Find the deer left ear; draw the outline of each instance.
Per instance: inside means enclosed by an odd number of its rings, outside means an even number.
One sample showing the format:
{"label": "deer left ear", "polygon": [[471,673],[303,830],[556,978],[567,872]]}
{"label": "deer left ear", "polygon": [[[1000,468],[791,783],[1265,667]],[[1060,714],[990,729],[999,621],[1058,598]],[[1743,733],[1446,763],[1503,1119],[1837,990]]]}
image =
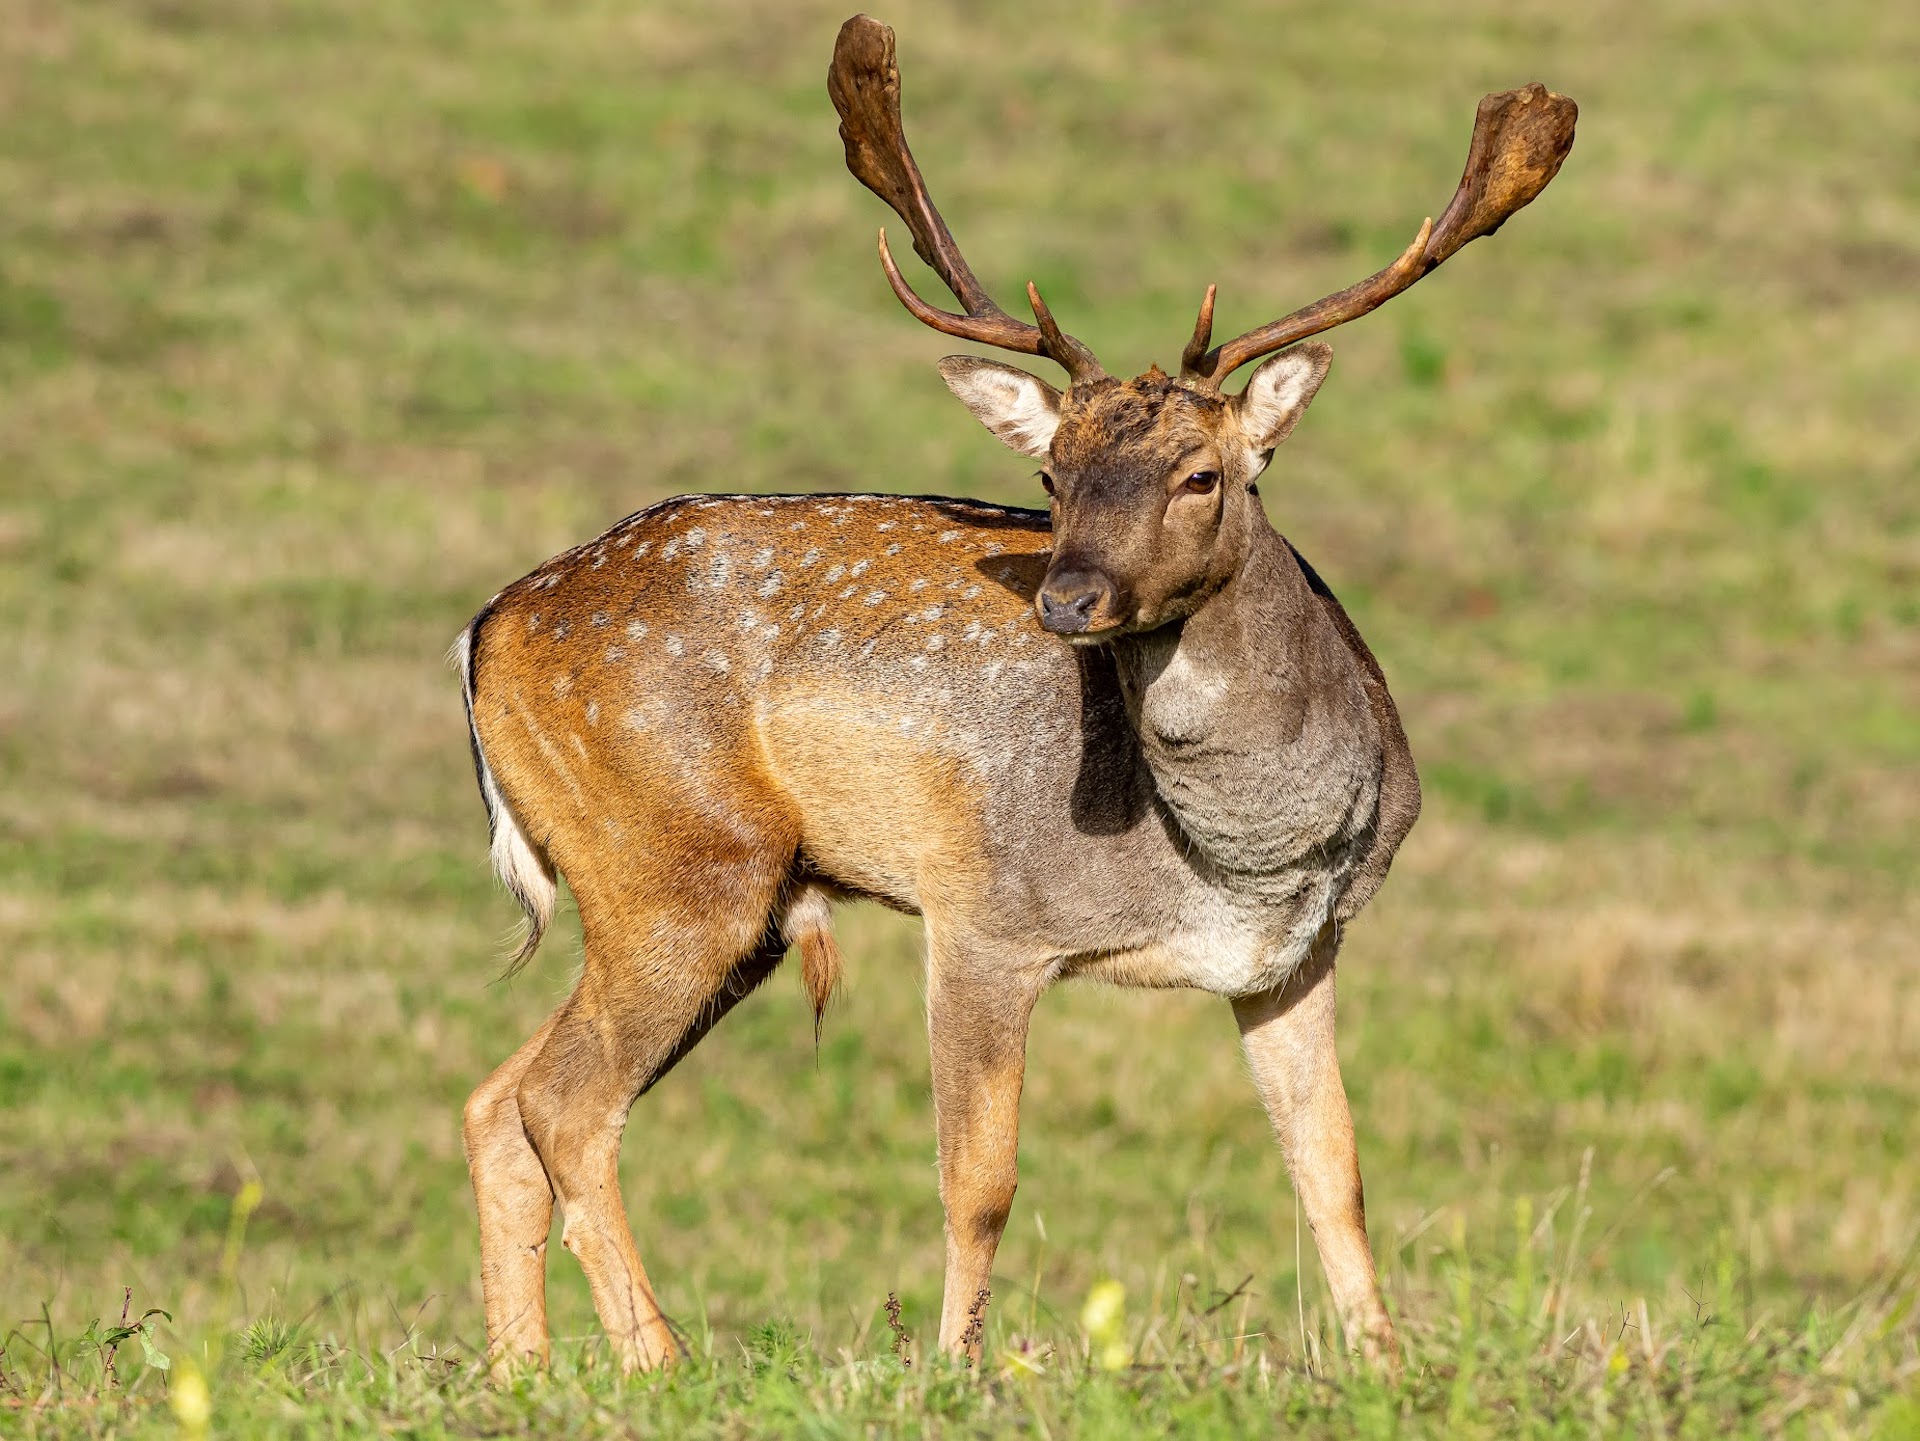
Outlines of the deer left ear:
{"label": "deer left ear", "polygon": [[1321,342],[1304,342],[1279,353],[1255,370],[1245,390],[1228,402],[1249,445],[1260,455],[1268,454],[1287,438],[1327,375],[1333,354],[1329,346]]}

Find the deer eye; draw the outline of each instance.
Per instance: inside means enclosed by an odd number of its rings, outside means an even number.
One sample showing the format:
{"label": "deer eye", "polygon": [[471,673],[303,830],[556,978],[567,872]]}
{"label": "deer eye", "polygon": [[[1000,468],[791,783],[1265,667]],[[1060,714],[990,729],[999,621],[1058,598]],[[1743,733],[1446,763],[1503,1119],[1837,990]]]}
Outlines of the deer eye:
{"label": "deer eye", "polygon": [[1181,488],[1185,493],[1204,495],[1211,493],[1219,484],[1220,478],[1218,471],[1202,470],[1189,475],[1183,483]]}
{"label": "deer eye", "polygon": [[1049,473],[1042,471],[1037,473],[1037,477],[1046,493],[1050,496],[1056,495],[1055,481]]}

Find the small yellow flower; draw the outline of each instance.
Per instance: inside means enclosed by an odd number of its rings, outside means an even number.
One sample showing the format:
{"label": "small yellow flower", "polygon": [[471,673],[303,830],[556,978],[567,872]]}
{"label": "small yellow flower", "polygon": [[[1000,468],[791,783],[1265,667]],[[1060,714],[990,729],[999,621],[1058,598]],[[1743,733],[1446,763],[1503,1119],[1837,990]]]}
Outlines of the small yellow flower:
{"label": "small yellow flower", "polygon": [[1133,1357],[1126,1340],[1125,1306],[1126,1294],[1124,1286],[1117,1281],[1107,1280],[1098,1283],[1091,1288],[1083,1305],[1080,1320],[1093,1345],[1093,1360],[1102,1370],[1121,1371],[1131,1365]]}
{"label": "small yellow flower", "polygon": [[184,1433],[190,1437],[200,1437],[206,1434],[211,1415],[211,1395],[205,1379],[191,1360],[182,1357],[169,1391],[170,1405]]}
{"label": "small yellow flower", "polygon": [[1084,1329],[1097,1340],[1123,1328],[1126,1293],[1124,1285],[1116,1281],[1108,1280],[1095,1284],[1090,1290],[1084,1303],[1080,1318]]}

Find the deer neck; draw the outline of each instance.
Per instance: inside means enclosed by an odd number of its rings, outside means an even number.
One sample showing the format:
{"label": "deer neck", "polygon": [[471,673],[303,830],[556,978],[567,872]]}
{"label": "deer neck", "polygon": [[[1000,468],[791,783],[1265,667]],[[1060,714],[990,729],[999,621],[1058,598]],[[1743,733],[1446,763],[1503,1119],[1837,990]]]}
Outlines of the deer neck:
{"label": "deer neck", "polygon": [[1159,793],[1183,831],[1214,866],[1230,874],[1260,877],[1286,872],[1364,830],[1378,786],[1377,748],[1355,731],[1355,713],[1367,714],[1344,646],[1329,646],[1321,609],[1288,545],[1260,516],[1245,563],[1227,584],[1184,621],[1115,642],[1117,670],[1129,713]]}

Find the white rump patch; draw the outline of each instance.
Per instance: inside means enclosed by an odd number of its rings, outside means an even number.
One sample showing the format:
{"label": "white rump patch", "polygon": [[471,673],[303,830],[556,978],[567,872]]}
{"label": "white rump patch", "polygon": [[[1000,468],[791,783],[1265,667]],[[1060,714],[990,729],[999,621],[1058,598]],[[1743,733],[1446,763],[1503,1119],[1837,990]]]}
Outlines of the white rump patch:
{"label": "white rump patch", "polygon": [[474,720],[475,686],[472,664],[472,625],[458,636],[451,656],[460,674],[474,759],[490,829],[490,860],[495,873],[521,906],[527,917],[527,932],[511,964],[516,967],[530,956],[553,918],[558,892],[556,874],[546,854],[532,842],[502,795],[484,752]]}

